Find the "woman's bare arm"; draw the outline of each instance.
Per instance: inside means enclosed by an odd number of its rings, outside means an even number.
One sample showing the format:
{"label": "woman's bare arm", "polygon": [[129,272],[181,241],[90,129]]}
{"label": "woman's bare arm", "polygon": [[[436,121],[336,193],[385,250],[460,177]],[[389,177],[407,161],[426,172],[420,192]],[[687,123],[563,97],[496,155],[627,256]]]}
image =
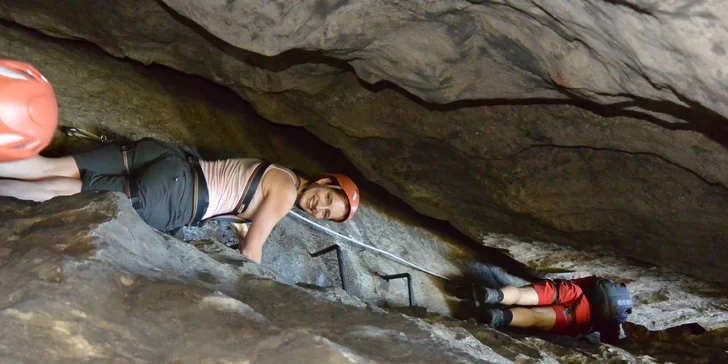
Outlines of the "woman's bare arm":
{"label": "woman's bare arm", "polygon": [[275,226],[290,210],[295,202],[296,196],[296,191],[292,187],[289,176],[285,175],[281,176],[279,175],[273,181],[265,181],[270,183],[267,187],[264,198],[253,217],[253,221],[245,236],[241,241],[240,248],[243,255],[257,263],[260,264],[262,260],[262,249],[265,242]]}

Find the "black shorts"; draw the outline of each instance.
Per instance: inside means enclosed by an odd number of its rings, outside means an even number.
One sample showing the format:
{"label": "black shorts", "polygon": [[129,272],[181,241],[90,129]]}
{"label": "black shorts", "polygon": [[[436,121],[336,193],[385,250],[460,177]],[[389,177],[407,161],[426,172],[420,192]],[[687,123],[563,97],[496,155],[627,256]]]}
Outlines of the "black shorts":
{"label": "black shorts", "polygon": [[[129,183],[136,187],[140,203],[137,211],[144,221],[158,230],[169,232],[190,222],[193,206],[193,197],[194,175],[184,153],[177,148],[152,138],[145,138],[131,144],[127,159],[129,163]],[[127,177],[120,144],[113,144],[87,152],[77,154],[73,156],[81,174],[82,184],[82,192],[95,191],[103,191],[128,192],[125,186]]]}

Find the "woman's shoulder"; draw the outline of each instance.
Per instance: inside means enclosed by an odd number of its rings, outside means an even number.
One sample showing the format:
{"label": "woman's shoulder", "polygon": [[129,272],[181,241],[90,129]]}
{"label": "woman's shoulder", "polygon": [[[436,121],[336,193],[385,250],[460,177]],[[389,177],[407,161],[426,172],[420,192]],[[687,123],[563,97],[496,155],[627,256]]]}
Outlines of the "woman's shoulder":
{"label": "woman's shoulder", "polygon": [[300,179],[296,173],[292,170],[284,166],[276,164],[271,164],[269,168],[270,171],[274,170],[278,171],[280,175],[284,175],[287,176],[288,180],[293,184],[296,190],[298,189],[300,183]]}
{"label": "woman's shoulder", "polygon": [[275,168],[269,170],[265,177],[263,189],[264,199],[272,202],[280,207],[280,211],[288,211],[295,205],[297,197],[297,188],[286,171]]}

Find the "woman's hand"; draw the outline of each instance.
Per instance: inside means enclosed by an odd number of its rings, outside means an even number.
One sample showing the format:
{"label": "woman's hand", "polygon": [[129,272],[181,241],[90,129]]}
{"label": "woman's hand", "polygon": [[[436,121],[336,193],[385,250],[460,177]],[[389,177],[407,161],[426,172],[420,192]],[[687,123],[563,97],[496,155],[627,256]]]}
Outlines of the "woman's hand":
{"label": "woman's hand", "polygon": [[241,244],[247,234],[249,228],[247,223],[241,223],[230,223],[231,228],[235,231],[236,236]]}
{"label": "woman's hand", "polygon": [[248,232],[248,223],[231,223],[230,226],[234,230],[237,237],[239,241],[240,251],[242,255],[260,265],[262,258],[262,249],[256,249],[245,244],[245,238]]}

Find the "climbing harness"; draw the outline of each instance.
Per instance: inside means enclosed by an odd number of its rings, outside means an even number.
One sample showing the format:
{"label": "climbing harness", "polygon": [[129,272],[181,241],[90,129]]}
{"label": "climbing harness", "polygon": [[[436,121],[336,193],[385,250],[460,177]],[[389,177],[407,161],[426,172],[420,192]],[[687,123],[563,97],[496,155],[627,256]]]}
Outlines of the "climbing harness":
{"label": "climbing harness", "polygon": [[342,239],[355,245],[377,253],[385,257],[390,260],[432,276],[440,278],[449,282],[448,278],[430,271],[407,261],[393,254],[358,241],[318,224],[299,215],[292,211],[287,214],[296,218],[313,226],[314,227],[331,235]]}
{"label": "climbing harness", "polygon": [[61,131],[65,134],[72,137],[79,137],[96,141],[104,144],[108,144],[113,143],[113,139],[112,139],[107,136],[103,134],[101,135],[97,135],[86,130],[80,128],[74,127],[60,126]]}

